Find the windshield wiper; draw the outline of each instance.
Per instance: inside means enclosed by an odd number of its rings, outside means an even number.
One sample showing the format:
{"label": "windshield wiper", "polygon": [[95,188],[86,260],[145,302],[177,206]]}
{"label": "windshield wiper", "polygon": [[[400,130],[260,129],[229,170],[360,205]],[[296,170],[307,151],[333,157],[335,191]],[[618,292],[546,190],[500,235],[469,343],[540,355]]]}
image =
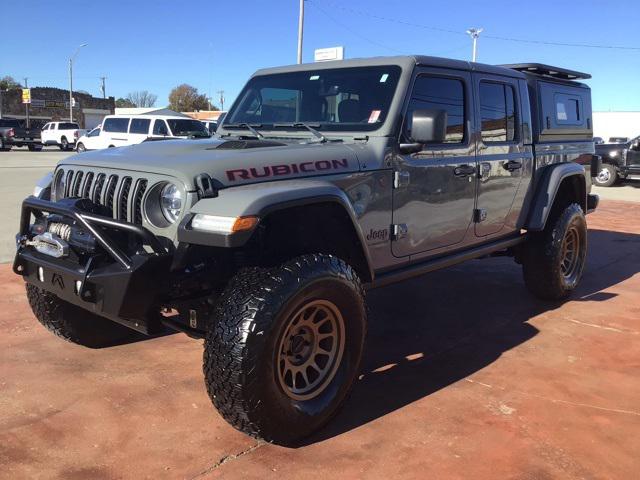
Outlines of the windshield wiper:
{"label": "windshield wiper", "polygon": [[[273,125],[274,127],[291,128],[295,128],[304,127],[309,131],[318,139],[317,142],[322,143],[329,141],[323,134],[308,124],[303,122],[297,122],[295,123],[277,123]],[[319,124],[315,125],[316,126],[320,126]]]}
{"label": "windshield wiper", "polygon": [[265,136],[258,131],[253,127],[262,127],[262,124],[257,124],[253,125],[246,123],[239,123],[237,124],[225,124],[224,127],[227,128],[245,128],[251,132],[254,136],[259,139],[263,139],[264,137]]}

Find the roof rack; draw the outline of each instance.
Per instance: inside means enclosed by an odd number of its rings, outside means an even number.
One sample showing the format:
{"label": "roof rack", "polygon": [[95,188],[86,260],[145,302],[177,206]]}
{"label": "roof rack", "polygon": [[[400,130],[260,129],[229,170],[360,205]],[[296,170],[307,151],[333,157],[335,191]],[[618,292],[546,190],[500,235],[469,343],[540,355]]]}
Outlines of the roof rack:
{"label": "roof rack", "polygon": [[589,74],[557,67],[536,63],[523,63],[519,64],[510,64],[500,65],[500,66],[527,73],[548,77],[567,80],[590,79],[591,75]]}

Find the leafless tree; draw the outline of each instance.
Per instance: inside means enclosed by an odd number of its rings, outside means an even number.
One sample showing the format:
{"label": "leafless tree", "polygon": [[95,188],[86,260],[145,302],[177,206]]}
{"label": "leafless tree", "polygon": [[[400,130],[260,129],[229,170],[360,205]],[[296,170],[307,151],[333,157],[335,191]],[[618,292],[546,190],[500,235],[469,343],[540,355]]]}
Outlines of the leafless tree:
{"label": "leafless tree", "polygon": [[157,95],[151,93],[145,90],[141,91],[137,91],[131,92],[127,95],[126,99],[128,100],[136,106],[140,108],[145,107],[154,107],[157,99]]}

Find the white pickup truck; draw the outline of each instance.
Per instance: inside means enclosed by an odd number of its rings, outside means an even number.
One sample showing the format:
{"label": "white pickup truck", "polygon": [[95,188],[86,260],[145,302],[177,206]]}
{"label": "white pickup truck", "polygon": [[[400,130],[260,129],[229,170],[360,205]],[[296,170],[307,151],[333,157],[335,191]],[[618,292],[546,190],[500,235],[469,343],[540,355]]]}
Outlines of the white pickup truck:
{"label": "white pickup truck", "polygon": [[57,145],[62,150],[72,150],[74,147],[77,140],[80,136],[84,135],[85,131],[80,129],[78,124],[74,122],[49,122],[42,128],[41,135],[41,140],[43,145]]}

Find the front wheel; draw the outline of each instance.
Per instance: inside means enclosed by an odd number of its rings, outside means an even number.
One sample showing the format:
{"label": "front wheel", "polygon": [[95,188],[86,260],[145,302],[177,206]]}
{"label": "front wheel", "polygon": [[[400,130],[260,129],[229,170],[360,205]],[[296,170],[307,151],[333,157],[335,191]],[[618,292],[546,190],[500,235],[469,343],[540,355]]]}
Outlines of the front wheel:
{"label": "front wheel", "polygon": [[77,144],[76,151],[80,153],[87,151],[86,150],[86,148],[82,142],[81,142]]}
{"label": "front wheel", "polygon": [[523,265],[523,271],[525,283],[530,292],[540,298],[550,300],[557,300],[567,297],[577,286],[581,278],[586,261],[587,243],[587,229],[585,216],[579,204],[570,204],[557,216],[550,218],[544,231],[533,233],[524,246]]}
{"label": "front wheel", "polygon": [[602,164],[600,171],[598,173],[594,179],[594,183],[598,186],[604,187],[608,187],[612,186],[617,182],[618,178],[618,174],[616,169],[614,165],[608,164]]}
{"label": "front wheel", "polygon": [[204,362],[205,381],[210,398],[223,417],[234,427],[252,436],[286,445],[293,444],[316,431],[330,420],[347,397],[359,368],[366,330],[366,312],[363,288],[354,270],[343,261],[333,256],[316,254],[299,257],[271,270],[247,269],[240,272],[232,279],[219,301],[213,325],[205,339]]}

